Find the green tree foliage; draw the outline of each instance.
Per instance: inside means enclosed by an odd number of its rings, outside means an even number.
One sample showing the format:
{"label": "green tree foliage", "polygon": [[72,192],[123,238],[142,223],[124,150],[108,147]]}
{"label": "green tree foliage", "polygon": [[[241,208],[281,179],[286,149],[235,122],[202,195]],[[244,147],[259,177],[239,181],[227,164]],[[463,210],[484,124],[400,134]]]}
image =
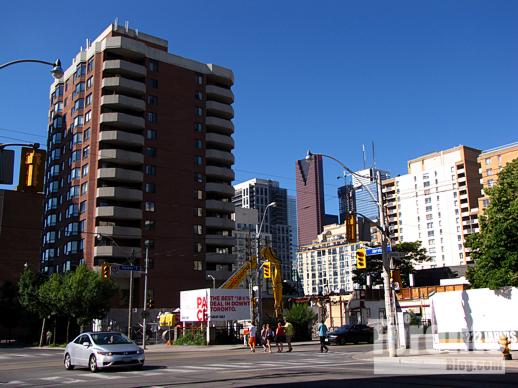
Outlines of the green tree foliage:
{"label": "green tree foliage", "polygon": [[295,332],[294,339],[298,341],[308,340],[311,339],[311,327],[317,316],[313,310],[305,303],[293,303],[285,315],[285,320],[293,325]]}
{"label": "green tree foliage", "polygon": [[39,290],[41,285],[46,281],[46,277],[40,273],[35,274],[30,268],[26,268],[21,274],[18,284],[19,302],[29,313],[37,314],[40,318],[44,318],[51,314],[51,310],[47,304],[42,299],[41,301]]}
{"label": "green tree foliage", "polygon": [[[414,242],[402,242],[392,247],[392,252],[397,252],[404,253],[404,256],[395,260],[394,264],[396,269],[400,270],[403,286],[406,287],[409,285],[409,274],[414,273],[414,265],[429,261],[432,259],[427,255],[426,249],[421,246],[421,241],[416,241]],[[353,282],[362,285],[366,285],[367,274],[371,276],[371,285],[379,285],[383,283],[382,273],[383,271],[383,264],[381,255],[367,256],[367,268],[362,270],[355,269],[353,272]]]}
{"label": "green tree foliage", "polygon": [[471,256],[475,263],[474,267],[469,269],[467,275],[472,286],[476,288],[485,288],[496,289],[507,286],[518,286],[518,158],[511,162],[499,173],[498,182],[493,188],[484,189],[490,201],[483,215],[479,217],[480,232],[469,235],[466,245],[472,249]]}

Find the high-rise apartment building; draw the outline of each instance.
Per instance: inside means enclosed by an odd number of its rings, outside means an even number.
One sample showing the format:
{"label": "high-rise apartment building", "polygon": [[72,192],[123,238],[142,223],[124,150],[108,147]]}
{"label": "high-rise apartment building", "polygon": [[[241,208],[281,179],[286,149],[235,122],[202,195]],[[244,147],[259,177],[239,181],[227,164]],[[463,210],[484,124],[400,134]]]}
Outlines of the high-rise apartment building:
{"label": "high-rise apartment building", "polygon": [[[480,168],[481,182],[483,189],[493,187],[497,182],[499,173],[505,165],[518,157],[518,142],[506,145],[484,151],[478,156],[478,161]],[[478,201],[479,212],[482,212],[489,204],[489,199],[485,196],[483,190]]]}
{"label": "high-rise apartment building", "polygon": [[469,250],[465,248],[464,243],[468,234],[478,231],[477,202],[481,186],[479,180],[477,158],[481,151],[461,145],[450,149],[425,155],[408,162],[408,174],[383,181],[383,188],[389,231],[394,242],[403,242],[420,241],[433,260],[419,265],[417,269],[435,267],[463,265],[470,261]]}
{"label": "high-rise apartment building", "polygon": [[[261,232],[261,238],[263,232],[271,235],[271,245],[276,252],[282,266],[282,276],[285,281],[291,279],[291,236],[290,227],[288,223],[288,207],[287,190],[279,187],[279,182],[271,180],[255,179],[251,179],[234,186],[235,192],[233,199],[233,204],[237,207],[248,208],[257,210],[257,224],[260,225],[264,214],[264,219]],[[274,201],[277,205],[265,208]]]}
{"label": "high-rise apartment building", "polygon": [[296,165],[296,183],[297,205],[298,237],[298,241],[299,245],[304,245],[312,242],[320,234],[325,223],[325,213],[324,190],[323,183],[324,179],[323,174],[323,165],[322,156],[318,155],[314,155],[314,157],[310,159],[297,160]]}
{"label": "high-rise apartment building", "polygon": [[[149,294],[157,307],[179,305],[179,290],[193,289],[207,285],[206,274],[224,280],[230,275],[235,258],[231,251],[234,243],[232,214],[233,146],[233,74],[231,70],[212,64],[205,64],[169,53],[167,41],[113,23],[97,38],[78,53],[62,78],[51,85],[47,169],[45,188],[45,211],[41,267],[44,272],[66,271],[83,262],[92,267],[105,263],[126,263],[132,261],[143,266],[145,247],[150,249]],[[137,279],[137,289],[142,287],[142,279]]]}
{"label": "high-rise apartment building", "polygon": [[298,247],[298,240],[297,229],[298,231],[297,222],[297,216],[296,197],[292,195],[287,195],[288,223],[290,227],[291,245],[290,252],[292,264],[291,267],[292,269],[291,280],[296,282],[298,280],[297,271],[297,257],[296,255]]}

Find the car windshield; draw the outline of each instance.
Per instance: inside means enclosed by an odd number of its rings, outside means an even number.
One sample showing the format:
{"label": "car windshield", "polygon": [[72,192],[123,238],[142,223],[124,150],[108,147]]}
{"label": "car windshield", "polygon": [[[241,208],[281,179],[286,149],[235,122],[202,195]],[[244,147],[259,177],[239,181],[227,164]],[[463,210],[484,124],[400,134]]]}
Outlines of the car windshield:
{"label": "car windshield", "polygon": [[90,334],[94,342],[99,345],[108,345],[125,344],[129,344],[133,343],[129,338],[124,335],[120,333],[98,333],[94,334]]}
{"label": "car windshield", "polygon": [[335,331],[335,333],[340,334],[344,333],[350,329],[351,325],[346,325],[342,326]]}

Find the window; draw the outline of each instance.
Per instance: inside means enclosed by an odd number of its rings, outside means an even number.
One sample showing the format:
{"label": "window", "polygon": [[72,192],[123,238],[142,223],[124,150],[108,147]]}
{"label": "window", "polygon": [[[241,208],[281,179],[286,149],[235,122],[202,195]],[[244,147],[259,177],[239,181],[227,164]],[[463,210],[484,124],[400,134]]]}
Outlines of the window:
{"label": "window", "polygon": [[93,76],[92,76],[88,78],[86,83],[86,87],[89,88],[91,88],[93,84]]}
{"label": "window", "polygon": [[195,110],[195,114],[198,118],[199,117],[203,116],[203,111],[201,107],[196,107]]}
{"label": "window", "polygon": [[57,116],[53,119],[53,123],[52,125],[54,129],[57,129],[62,128],[63,124],[63,118],[61,116]]}
{"label": "window", "polygon": [[429,239],[428,241],[428,245],[434,245],[435,244],[435,240],[433,239]]}
{"label": "window", "polygon": [[433,222],[429,222],[428,224],[427,222],[427,228],[429,229],[433,229]]}
{"label": "window", "polygon": [[79,93],[84,91],[85,89],[85,83],[83,82],[81,82],[76,85],[73,95],[73,97]]}
{"label": "window", "polygon": [[144,227],[145,230],[150,231],[151,231],[155,230],[155,221],[153,220],[145,220]]}
{"label": "window", "polygon": [[76,204],[70,204],[67,208],[66,212],[65,213],[66,218],[68,218],[76,216],[79,214],[79,206]]}
{"label": "window", "polygon": [[58,164],[52,166],[49,171],[50,171],[50,176],[54,177],[55,176],[59,175],[60,171],[60,165]]}
{"label": "window", "polygon": [[157,114],[154,112],[148,112],[147,117],[149,122],[152,123],[157,123]]}
{"label": "window", "polygon": [[54,106],[54,112],[57,113],[62,112],[63,108],[63,102],[57,102]]}
{"label": "window", "polygon": [[74,185],[70,187],[68,195],[68,199],[74,198],[79,196],[79,189],[80,189],[78,185]]}
{"label": "window", "polygon": [[429,198],[425,198],[425,204],[430,204],[431,202],[431,198],[427,197]]}
{"label": "window", "polygon": [[74,79],[78,78],[79,77],[84,76],[86,73],[86,67],[84,63],[80,63],[77,67],[74,75]]}
{"label": "window", "polygon": [[202,244],[197,242],[195,242],[193,247],[194,249],[193,248],[194,253],[201,253],[202,251]]}
{"label": "window", "polygon": [[196,271],[203,271],[203,265],[202,261],[196,260],[194,260],[193,263],[193,269]]}
{"label": "window", "polygon": [[80,133],[75,133],[72,138],[72,144],[74,145],[83,143],[82,142],[82,134]]}
{"label": "window", "polygon": [[155,140],[157,139],[157,135],[156,131],[152,129],[148,129],[146,132],[146,138],[149,140]]}
{"label": "window", "polygon": [[198,166],[203,164],[203,158],[200,156],[196,156],[194,157],[195,159],[195,165],[199,165]]}
{"label": "window", "polygon": [[426,206],[425,210],[427,211],[425,212],[431,212],[432,210],[432,206],[430,205],[431,206]]}
{"label": "window", "polygon": [[145,211],[152,212],[156,211],[155,210],[155,202],[151,201],[146,201],[145,204]]}
{"label": "window", "polygon": [[90,111],[86,113],[85,116],[85,122],[89,122],[91,119],[91,111]]}
{"label": "window", "polygon": [[71,153],[71,157],[70,158],[71,162],[75,162],[80,160],[81,158],[81,152],[80,150],[76,150]]}
{"label": "window", "polygon": [[92,93],[90,93],[86,98],[85,102],[85,106],[87,106],[91,105],[92,101]]}
{"label": "window", "polygon": [[194,128],[196,132],[202,132],[203,130],[203,125],[200,123],[195,123],[195,128]]}
{"label": "window", "polygon": [[83,141],[86,141],[90,139],[90,128],[89,128],[83,131]]}
{"label": "window", "polygon": [[147,238],[144,242],[145,246],[151,249],[152,249],[155,247],[155,243],[154,240],[148,239]]}
{"label": "window", "polygon": [[59,97],[63,96],[63,84],[58,84],[55,90],[55,96],[57,97]]}
{"label": "window", "polygon": [[155,157],[156,155],[156,148],[152,147],[146,147],[145,150],[145,154],[146,156]]}
{"label": "window", "polygon": [[194,198],[200,200],[204,199],[203,198],[203,191],[201,190],[194,190]]}
{"label": "window", "polygon": [[490,188],[494,186],[494,181],[493,179],[489,179],[487,182],[488,187],[490,187]]}
{"label": "window", "polygon": [[202,93],[198,91],[198,92],[195,93],[195,96],[196,100],[201,100],[199,101],[203,100],[203,95]]}
{"label": "window", "polygon": [[81,194],[84,195],[87,193],[88,189],[88,182],[84,182],[86,183],[81,184]]}
{"label": "window", "polygon": [[492,176],[493,174],[492,170],[493,169],[490,168],[486,169],[486,175],[488,176]]}
{"label": "window", "polygon": [[149,59],[148,62],[148,68],[150,72],[158,72],[159,65],[158,61],[151,59]]}
{"label": "window", "polygon": [[198,139],[195,139],[194,144],[195,148],[200,149],[204,148],[203,147],[203,143],[202,140]]}
{"label": "window", "polygon": [[83,159],[88,158],[89,154],[89,146],[87,146],[83,148],[83,150],[82,155]]}
{"label": "window", "polygon": [[78,168],[74,168],[70,170],[68,182],[70,182],[75,179],[79,179],[80,177],[80,169]]}
{"label": "window", "polygon": [[202,217],[203,215],[203,209],[201,208],[194,208],[193,211],[194,216],[198,217]]}
{"label": "window", "polygon": [[59,189],[59,182],[57,181],[52,181],[48,186],[48,192],[52,193],[56,193]]}
{"label": "window", "polygon": [[82,201],[79,206],[79,210],[80,214],[83,214],[86,210],[87,206],[87,202],[86,201]]}
{"label": "window", "polygon": [[77,127],[81,127],[83,125],[84,121],[83,116],[78,116],[74,118],[73,124],[73,128]]}
{"label": "window", "polygon": [[202,225],[193,225],[194,229],[194,234],[200,235],[204,232],[203,231]]}
{"label": "window", "polygon": [[197,183],[203,183],[203,175],[200,173],[195,173],[194,177],[194,181]]}
{"label": "window", "polygon": [[77,99],[74,103],[74,108],[73,106],[72,112],[79,110],[84,108],[84,99]]}
{"label": "window", "polygon": [[491,157],[487,157],[489,158],[485,158],[485,164],[486,166],[491,164]]}
{"label": "window", "polygon": [[88,60],[87,65],[87,72],[91,72],[93,70],[94,66],[94,58],[92,58]]}
{"label": "window", "polygon": [[434,237],[434,231],[432,230],[433,231],[428,231],[427,233],[429,238],[430,237]]}
{"label": "window", "polygon": [[196,83],[199,85],[203,85],[203,76],[201,74],[197,74],[196,79]]}
{"label": "window", "polygon": [[148,82],[148,86],[151,88],[157,89],[158,87],[158,80],[154,79],[149,79]]}
{"label": "window", "polygon": [[148,105],[157,106],[158,104],[158,97],[153,95],[148,95]]}
{"label": "window", "polygon": [[156,191],[156,187],[154,183],[146,183],[145,186],[145,192],[148,193],[155,193]]}
{"label": "window", "polygon": [[425,181],[424,183],[423,181],[423,187],[429,187],[430,186],[430,182],[429,181]]}
{"label": "window", "polygon": [[152,165],[145,165],[145,174],[151,176],[155,176],[156,174],[156,166]]}

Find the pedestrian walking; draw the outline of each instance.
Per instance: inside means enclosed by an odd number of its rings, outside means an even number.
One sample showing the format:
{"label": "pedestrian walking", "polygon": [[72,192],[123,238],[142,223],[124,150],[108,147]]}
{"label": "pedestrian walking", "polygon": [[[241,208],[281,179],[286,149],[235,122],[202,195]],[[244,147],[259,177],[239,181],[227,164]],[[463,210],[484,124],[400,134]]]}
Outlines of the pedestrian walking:
{"label": "pedestrian walking", "polygon": [[252,321],[249,327],[249,342],[250,350],[251,352],[255,352],[256,348],[256,340],[257,328],[254,321]]}
{"label": "pedestrian walking", "polygon": [[267,324],[266,327],[267,327],[266,332],[267,332],[266,341],[266,345],[269,353],[271,353],[271,344],[275,337],[273,330],[271,329],[269,324]]}
{"label": "pedestrian walking", "polygon": [[265,324],[263,324],[261,332],[261,343],[265,352],[267,352],[267,336],[268,334],[267,329],[267,325]]}
{"label": "pedestrian walking", "polygon": [[292,324],[290,322],[286,321],[285,322],[284,329],[285,329],[287,345],[288,345],[288,352],[290,352],[293,350],[292,345],[292,339],[294,335],[294,328]]}
{"label": "pedestrian walking", "polygon": [[48,330],[46,333],[46,339],[47,345],[50,345],[51,343],[53,334],[52,334],[51,330]]}
{"label": "pedestrian walking", "polygon": [[284,328],[281,323],[282,322],[279,322],[275,333],[276,344],[277,346],[278,352],[282,352],[283,350],[284,345],[282,344],[286,341],[286,336]]}
{"label": "pedestrian walking", "polygon": [[328,352],[328,348],[325,343],[325,339],[327,335],[328,329],[326,325],[324,320],[322,320],[318,327],[318,331],[320,342],[320,350],[321,354],[325,350],[326,354]]}

